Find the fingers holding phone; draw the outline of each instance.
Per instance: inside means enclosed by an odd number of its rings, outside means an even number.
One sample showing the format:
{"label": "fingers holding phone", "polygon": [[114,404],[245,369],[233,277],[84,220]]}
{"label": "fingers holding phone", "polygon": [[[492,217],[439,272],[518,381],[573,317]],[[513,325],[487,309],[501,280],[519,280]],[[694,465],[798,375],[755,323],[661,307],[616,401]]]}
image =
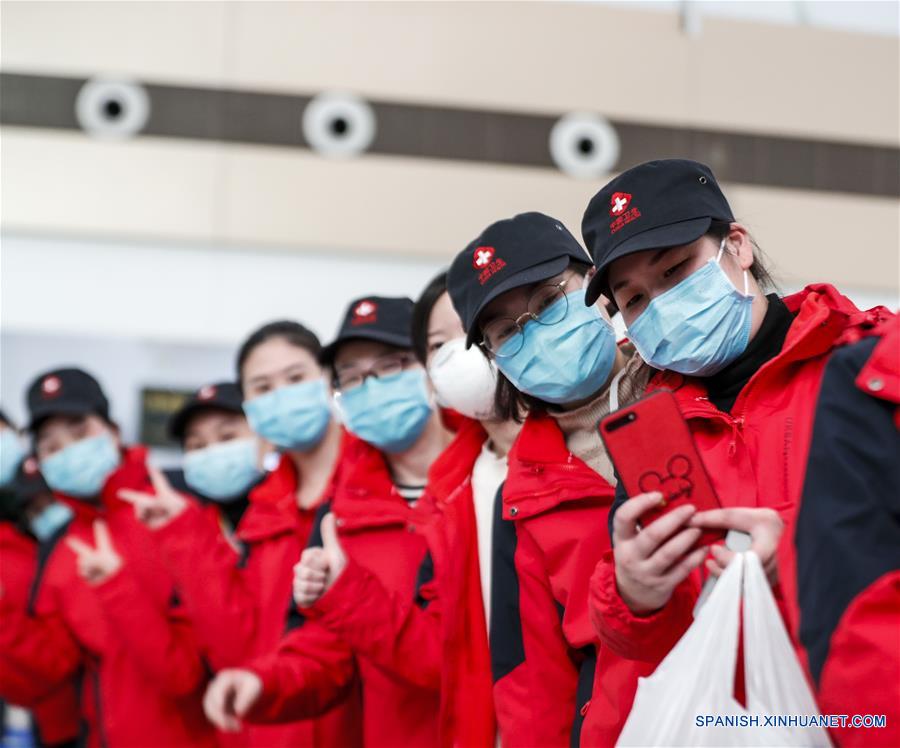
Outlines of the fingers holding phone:
{"label": "fingers holding phone", "polygon": [[664,606],[670,598],[676,586],[701,564],[706,554],[706,547],[693,548],[702,533],[701,529],[689,526],[690,519],[696,514],[696,508],[689,504],[681,506],[664,515],[645,527],[641,528],[641,517],[658,510],[664,499],[660,492],[635,495],[619,508],[613,519],[613,539],[617,586],[623,599],[632,611],[639,614],[650,613]]}
{"label": "fingers holding phone", "polygon": [[687,425],[671,392],[661,390],[618,410],[601,420],[598,429],[624,488],[631,498],[619,507],[613,519],[613,537],[617,584],[621,595],[632,611],[640,614],[657,610],[667,603],[677,585],[701,564],[707,552],[706,547],[725,535],[720,529],[697,526],[689,521],[700,510],[718,508],[720,504]]}
{"label": "fingers holding phone", "polygon": [[[783,521],[776,511],[769,508],[747,507],[733,507],[699,512],[690,519],[690,526],[703,530],[716,529],[742,531],[750,535],[750,550],[754,551],[760,559],[770,584],[774,586],[777,582],[777,550],[784,527]],[[734,552],[725,546],[715,545],[710,548],[711,557],[706,564],[708,571],[717,578],[734,557]]]}

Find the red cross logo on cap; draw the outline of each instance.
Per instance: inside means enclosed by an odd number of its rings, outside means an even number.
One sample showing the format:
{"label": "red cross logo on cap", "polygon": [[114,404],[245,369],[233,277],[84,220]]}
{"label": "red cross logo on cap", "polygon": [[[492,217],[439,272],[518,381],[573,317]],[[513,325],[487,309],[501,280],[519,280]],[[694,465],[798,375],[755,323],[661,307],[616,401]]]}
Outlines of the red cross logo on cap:
{"label": "red cross logo on cap", "polygon": [[495,249],[492,247],[483,246],[475,249],[473,256],[473,267],[478,270],[480,270],[488,266],[495,256]]}
{"label": "red cross logo on cap", "polygon": [[58,376],[48,376],[43,381],[41,387],[42,392],[45,398],[55,397],[60,392],[62,384]]}
{"label": "red cross logo on cap", "polygon": [[377,314],[377,304],[369,300],[365,300],[360,302],[354,309],[352,318],[350,324],[354,326],[373,323],[377,321],[376,312]]}
{"label": "red cross logo on cap", "polygon": [[610,209],[610,214],[613,216],[620,216],[626,211],[632,199],[632,195],[628,193],[616,192],[611,196]]}
{"label": "red cross logo on cap", "polygon": [[216,393],[216,388],[212,385],[207,385],[200,389],[197,396],[198,400],[209,400],[215,397]]}
{"label": "red cross logo on cap", "polygon": [[369,301],[363,301],[355,307],[354,313],[356,317],[366,317],[372,314],[376,310],[376,305]]}
{"label": "red cross logo on cap", "polygon": [[33,457],[28,457],[23,464],[23,471],[25,474],[30,476],[38,474],[38,465],[37,460]]}

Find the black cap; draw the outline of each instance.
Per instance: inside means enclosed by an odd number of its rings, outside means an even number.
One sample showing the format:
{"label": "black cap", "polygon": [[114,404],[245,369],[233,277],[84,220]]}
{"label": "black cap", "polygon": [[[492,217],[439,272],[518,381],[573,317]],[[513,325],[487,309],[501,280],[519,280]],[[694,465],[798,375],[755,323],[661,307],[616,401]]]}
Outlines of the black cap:
{"label": "black cap", "polygon": [[587,263],[589,258],[582,247],[560,221],[538,212],[527,212],[491,224],[455,258],[448,272],[447,284],[450,297],[467,333],[467,347],[471,345],[476,334],[477,317],[487,304],[502,293],[521,286],[543,281],[562,272],[572,260]]}
{"label": "black cap", "polygon": [[238,385],[232,382],[218,382],[201,387],[172,415],[168,423],[168,430],[172,437],[179,441],[183,441],[189,420],[199,412],[212,410],[223,411],[243,415],[241,390]]}
{"label": "black cap", "polygon": [[355,339],[372,340],[405,349],[412,349],[411,328],[413,301],[407,297],[390,297],[366,296],[352,301],[347,309],[341,326],[335,340],[323,348],[320,358],[321,364],[332,365],[338,347],[345,342]]}
{"label": "black cap", "polygon": [[589,284],[585,301],[592,305],[600,294],[607,291],[607,271],[611,262],[626,255],[645,250],[683,245],[697,240],[708,231],[713,220],[734,221],[731,209],[710,168],[698,162],[682,159],[668,159],[646,162],[625,171],[602,188],[590,201],[582,221],[582,236],[598,271]]}
{"label": "black cap", "polygon": [[29,412],[29,429],[33,431],[47,418],[59,415],[80,415],[95,414],[109,422],[109,406],[108,401],[97,380],[85,371],[75,368],[65,368],[47,372],[37,377],[28,389],[27,398],[27,405]]}
{"label": "black cap", "polygon": [[39,470],[37,459],[33,456],[29,456],[20,462],[11,481],[0,488],[0,520],[16,522],[22,518],[23,509],[36,497],[43,494],[48,494],[52,495],[52,491],[46,483]]}
{"label": "black cap", "polygon": [[10,487],[15,496],[16,501],[19,506],[24,506],[36,497],[42,494],[53,494],[40,472],[38,462],[35,456],[27,456],[19,465]]}

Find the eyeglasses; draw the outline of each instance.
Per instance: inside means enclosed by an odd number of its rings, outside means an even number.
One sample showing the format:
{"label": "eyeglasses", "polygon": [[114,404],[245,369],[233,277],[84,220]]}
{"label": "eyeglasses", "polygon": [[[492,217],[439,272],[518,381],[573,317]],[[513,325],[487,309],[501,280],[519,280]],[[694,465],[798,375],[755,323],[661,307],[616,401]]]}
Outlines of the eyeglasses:
{"label": "eyeglasses", "polygon": [[390,376],[399,373],[415,362],[415,358],[410,354],[389,354],[375,360],[371,367],[366,370],[355,368],[347,368],[337,373],[335,380],[337,387],[342,391],[347,391],[359,387],[370,377],[377,379]]}
{"label": "eyeglasses", "polygon": [[516,318],[504,317],[493,319],[482,330],[483,339],[481,344],[493,357],[506,358],[516,355],[524,346],[524,326],[532,321],[538,324],[548,326],[561,322],[568,314],[568,299],[564,289],[575,275],[571,275],[557,284],[539,286],[534,290],[529,299],[526,312]]}

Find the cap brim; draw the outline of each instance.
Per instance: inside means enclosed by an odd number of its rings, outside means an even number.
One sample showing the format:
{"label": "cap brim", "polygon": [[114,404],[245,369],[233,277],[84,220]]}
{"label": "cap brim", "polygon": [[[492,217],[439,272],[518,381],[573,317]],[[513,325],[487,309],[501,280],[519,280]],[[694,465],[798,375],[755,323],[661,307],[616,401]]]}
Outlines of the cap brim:
{"label": "cap brim", "polygon": [[53,416],[84,415],[95,414],[105,418],[94,408],[80,402],[74,402],[62,400],[51,401],[33,410],[30,414],[30,422],[28,426],[29,431],[34,432],[44,421]]}
{"label": "cap brim", "polygon": [[594,304],[602,293],[609,295],[607,285],[608,270],[611,263],[624,256],[642,251],[679,246],[696,241],[708,231],[713,219],[709,217],[701,217],[651,229],[634,236],[620,245],[606,258],[589,284],[585,294],[585,303],[589,306]]}
{"label": "cap brim", "polygon": [[471,324],[466,337],[466,348],[470,348],[477,333],[477,321],[480,314],[488,304],[500,295],[512,289],[546,280],[562,272],[575,258],[569,255],[564,255],[543,262],[519,272],[505,279],[491,290],[481,302],[473,314]]}
{"label": "cap brim", "polygon": [[338,349],[344,344],[353,340],[368,340],[383,343],[403,349],[412,349],[412,342],[410,337],[382,330],[352,332],[342,336],[323,348],[320,354],[320,364],[328,366],[332,365]]}
{"label": "cap brim", "polygon": [[179,442],[183,441],[187,425],[189,420],[198,413],[204,411],[223,411],[240,415],[244,415],[243,409],[239,407],[230,407],[222,403],[214,402],[194,402],[184,407],[173,415],[170,419],[168,425],[168,432],[171,437]]}

